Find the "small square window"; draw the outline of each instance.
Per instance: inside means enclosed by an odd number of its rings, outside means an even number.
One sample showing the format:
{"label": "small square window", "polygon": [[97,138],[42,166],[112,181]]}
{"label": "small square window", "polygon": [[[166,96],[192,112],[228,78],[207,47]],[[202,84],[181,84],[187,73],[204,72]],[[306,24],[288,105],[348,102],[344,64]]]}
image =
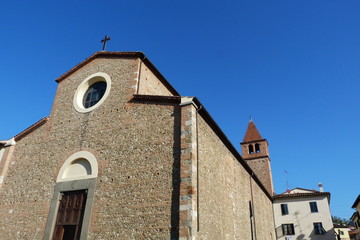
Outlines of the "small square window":
{"label": "small square window", "polygon": [[315,234],[320,235],[325,234],[326,232],[324,228],[323,227],[321,222],[316,222],[318,223],[313,223],[314,227]]}
{"label": "small square window", "polygon": [[293,224],[282,224],[282,227],[283,235],[295,235],[294,226]]}
{"label": "small square window", "polygon": [[288,215],[289,214],[288,209],[288,205],[286,204],[281,204],[281,211],[282,215]]}
{"label": "small square window", "polygon": [[318,212],[318,210],[317,203],[315,202],[310,202],[309,205],[310,203],[310,208],[312,213]]}

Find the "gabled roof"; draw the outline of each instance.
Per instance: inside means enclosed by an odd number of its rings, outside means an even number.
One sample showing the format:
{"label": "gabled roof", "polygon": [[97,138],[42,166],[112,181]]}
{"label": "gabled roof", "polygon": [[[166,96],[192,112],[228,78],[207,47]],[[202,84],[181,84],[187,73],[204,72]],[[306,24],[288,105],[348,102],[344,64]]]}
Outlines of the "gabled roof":
{"label": "gabled roof", "polygon": [[249,142],[254,141],[263,140],[263,139],[256,127],[253,121],[251,120],[250,120],[244,137],[243,142]]}
{"label": "gabled roof", "polygon": [[0,141],[0,145],[6,146],[10,141],[10,144],[14,143],[14,144],[19,141],[26,136],[30,134],[43,125],[49,120],[49,117],[44,117],[38,121],[21,132],[19,133],[11,139],[6,141]]}
{"label": "gabled roof", "polygon": [[285,192],[281,194],[289,194],[294,193],[295,190],[300,190],[305,191],[311,193],[316,192],[320,192],[315,190],[303,188],[297,187],[290,190],[288,190]]}
{"label": "gabled roof", "polygon": [[330,201],[330,192],[321,192],[313,190],[309,190],[313,192],[301,193],[285,193],[274,195],[273,197],[274,201],[276,199],[282,199],[299,198],[308,197],[321,196],[325,196],[329,199],[327,200]]}
{"label": "gabled roof", "polygon": [[14,138],[16,142],[17,142],[26,136],[33,132],[40,127],[46,123],[49,119],[49,117],[45,117],[41,119],[40,120],[29,127],[15,136]]}
{"label": "gabled roof", "polygon": [[359,194],[357,198],[352,206],[352,208],[356,208],[360,201],[360,196]]}
{"label": "gabled roof", "polygon": [[359,213],[358,212],[354,212],[350,218],[350,219],[354,221],[358,219],[359,219]]}
{"label": "gabled roof", "polygon": [[346,228],[346,229],[350,227],[347,225],[337,224],[333,224],[334,228]]}
{"label": "gabled roof", "polygon": [[176,96],[179,96],[179,94],[170,84],[165,78],[142,52],[117,52],[101,51],[95,53],[74,67],[56,79],[55,81],[59,83],[66,78],[93,60],[97,58],[137,58],[141,59],[146,66],[157,76],[164,86],[166,86],[171,93]]}

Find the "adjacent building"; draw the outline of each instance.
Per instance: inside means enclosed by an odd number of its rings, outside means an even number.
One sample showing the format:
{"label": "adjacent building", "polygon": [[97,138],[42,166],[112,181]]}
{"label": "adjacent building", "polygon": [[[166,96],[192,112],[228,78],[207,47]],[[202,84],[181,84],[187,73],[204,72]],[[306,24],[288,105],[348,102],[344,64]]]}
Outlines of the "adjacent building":
{"label": "adjacent building", "polygon": [[334,224],[334,231],[337,238],[335,239],[340,240],[351,240],[350,236],[349,231],[351,231],[351,228],[349,226],[345,225],[338,224]]}
{"label": "adjacent building", "polygon": [[277,239],[281,240],[296,239],[300,239],[304,240],[308,239],[315,240],[335,240],[335,235],[329,206],[330,202],[330,192],[323,192],[322,184],[320,187],[320,191],[298,188],[286,191],[285,193],[274,195],[274,202],[273,204]]}
{"label": "adjacent building", "polygon": [[[276,240],[272,204],[273,191],[266,139],[246,139],[243,144],[254,158],[245,157],[249,166],[232,145],[199,100],[194,97],[182,97],[161,74],[142,52],[107,52],[103,51],[96,53],[56,79],[58,86],[51,113],[10,140],[0,142],[0,230],[1,240],[26,239],[221,239]],[[326,193],[312,194],[312,201],[316,201],[321,213],[323,206],[320,197],[329,198]],[[323,222],[323,226],[327,231],[327,223]],[[289,203],[289,214],[293,210]],[[301,233],[295,225],[294,230]],[[261,169],[267,169],[263,175]]]}
{"label": "adjacent building", "polygon": [[354,223],[356,228],[353,232],[353,236],[354,235],[356,240],[360,240],[360,196],[359,194],[353,205],[352,206],[353,209],[355,209],[355,211],[352,216],[351,219]]}

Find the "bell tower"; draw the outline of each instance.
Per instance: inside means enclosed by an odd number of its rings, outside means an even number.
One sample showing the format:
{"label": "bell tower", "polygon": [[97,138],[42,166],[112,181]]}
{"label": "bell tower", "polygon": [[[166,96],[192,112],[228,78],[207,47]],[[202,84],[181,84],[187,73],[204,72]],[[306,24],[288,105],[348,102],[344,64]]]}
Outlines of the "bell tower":
{"label": "bell tower", "polygon": [[250,119],[243,141],[241,144],[242,153],[242,157],[254,172],[265,187],[272,196],[274,191],[272,179],[271,164],[270,166],[269,148],[268,150],[269,145],[266,139],[262,138],[254,123],[252,119]]}

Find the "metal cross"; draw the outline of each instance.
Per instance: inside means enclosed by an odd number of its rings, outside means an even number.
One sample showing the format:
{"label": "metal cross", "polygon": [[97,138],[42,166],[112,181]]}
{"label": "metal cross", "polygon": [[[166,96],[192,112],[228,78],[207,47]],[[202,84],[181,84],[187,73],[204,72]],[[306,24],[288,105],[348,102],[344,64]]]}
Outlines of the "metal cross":
{"label": "metal cross", "polygon": [[105,51],[105,49],[107,41],[111,40],[110,39],[110,38],[107,34],[102,41],[101,39],[101,42],[103,42],[103,46],[102,51]]}

